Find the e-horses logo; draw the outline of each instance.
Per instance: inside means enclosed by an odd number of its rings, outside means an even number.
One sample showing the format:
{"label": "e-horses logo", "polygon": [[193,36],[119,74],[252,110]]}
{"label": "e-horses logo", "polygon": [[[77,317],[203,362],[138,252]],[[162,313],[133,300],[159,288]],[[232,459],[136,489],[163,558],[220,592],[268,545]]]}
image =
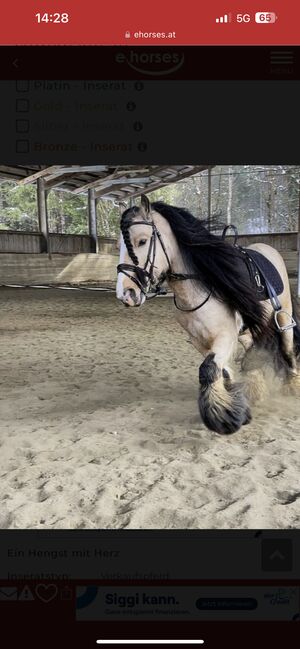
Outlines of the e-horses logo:
{"label": "e-horses logo", "polygon": [[162,76],[172,74],[178,70],[184,64],[184,53],[180,54],[175,52],[165,51],[167,50],[153,52],[143,51],[132,50],[128,50],[128,53],[120,52],[116,54],[115,61],[120,64],[127,64],[132,69],[140,73],[151,76]]}

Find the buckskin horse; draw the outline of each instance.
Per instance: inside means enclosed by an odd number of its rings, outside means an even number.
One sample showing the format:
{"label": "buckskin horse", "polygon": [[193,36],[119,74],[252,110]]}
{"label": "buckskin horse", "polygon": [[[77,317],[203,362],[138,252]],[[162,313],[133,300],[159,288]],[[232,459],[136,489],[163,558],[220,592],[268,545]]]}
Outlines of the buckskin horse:
{"label": "buckskin horse", "polygon": [[278,358],[286,380],[298,390],[300,383],[297,361],[300,351],[300,331],[291,294],[288,276],[284,261],[278,251],[269,245],[257,243],[242,249],[235,240],[233,244],[223,235],[216,234],[210,230],[206,221],[201,221],[184,209],[159,202],[150,203],[146,196],[142,196],[140,205],[125,210],[121,219],[120,261],[118,266],[117,297],[127,306],[137,307],[144,304],[150,293],[159,294],[165,281],[173,293],[176,316],[179,323],[188,333],[192,343],[204,358],[199,368],[199,410],[203,421],[208,428],[216,432],[226,434],[234,432],[251,420],[251,399],[244,382],[234,380],[230,362],[236,352],[238,340],[242,343],[246,352],[254,346],[269,347]]}

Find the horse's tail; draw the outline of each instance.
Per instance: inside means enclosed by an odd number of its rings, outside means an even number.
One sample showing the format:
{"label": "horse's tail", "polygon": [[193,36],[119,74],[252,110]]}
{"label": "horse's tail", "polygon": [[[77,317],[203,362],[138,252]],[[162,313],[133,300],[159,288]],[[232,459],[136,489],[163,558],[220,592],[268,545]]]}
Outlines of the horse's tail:
{"label": "horse's tail", "polygon": [[296,300],[293,296],[292,301],[293,313],[293,317],[296,323],[296,325],[293,330],[294,334],[294,347],[295,353],[297,360],[300,356],[300,319],[298,307],[296,301]]}

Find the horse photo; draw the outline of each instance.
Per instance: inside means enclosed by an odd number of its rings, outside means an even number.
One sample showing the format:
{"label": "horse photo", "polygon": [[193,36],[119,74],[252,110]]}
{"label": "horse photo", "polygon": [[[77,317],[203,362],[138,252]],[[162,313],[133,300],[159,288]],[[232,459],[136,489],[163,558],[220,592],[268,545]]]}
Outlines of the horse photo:
{"label": "horse photo", "polygon": [[[222,235],[216,234],[218,228],[205,221],[196,218],[186,210],[159,201],[152,203],[143,194],[140,205],[125,210],[121,219],[120,257],[118,266],[117,297],[126,307],[140,307],[147,299],[161,294],[164,282],[173,294],[176,318],[203,359],[199,368],[199,412],[204,423],[210,430],[223,434],[233,433],[251,421],[251,407],[258,395],[259,385],[254,386],[246,372],[243,380],[235,380],[232,364],[240,341],[247,356],[253,348],[268,349],[284,382],[293,390],[300,390],[300,376],[297,363],[300,353],[300,327],[291,293],[286,266],[279,252],[269,245],[258,243],[243,248],[225,238],[226,228]],[[253,381],[257,384],[257,373]]]}

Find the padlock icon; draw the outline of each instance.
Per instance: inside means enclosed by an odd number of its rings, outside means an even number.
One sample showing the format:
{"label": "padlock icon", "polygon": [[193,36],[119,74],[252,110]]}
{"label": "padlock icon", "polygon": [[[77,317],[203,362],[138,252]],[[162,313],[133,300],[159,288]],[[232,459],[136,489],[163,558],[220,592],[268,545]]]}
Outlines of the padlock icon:
{"label": "padlock icon", "polygon": [[129,32],[128,29],[125,33],[125,38],[127,38],[127,39],[131,38],[130,30]]}

